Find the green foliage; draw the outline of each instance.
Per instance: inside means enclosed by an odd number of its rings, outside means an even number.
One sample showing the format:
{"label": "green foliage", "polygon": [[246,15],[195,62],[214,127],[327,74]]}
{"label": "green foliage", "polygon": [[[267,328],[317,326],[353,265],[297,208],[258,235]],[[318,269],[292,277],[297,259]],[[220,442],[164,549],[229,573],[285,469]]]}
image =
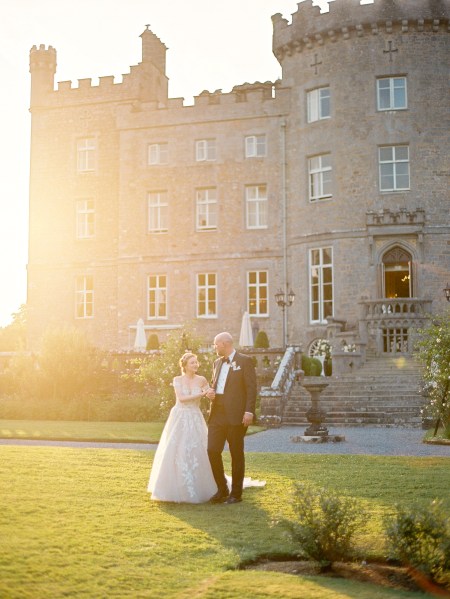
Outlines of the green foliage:
{"label": "green foliage", "polygon": [[51,392],[52,397],[64,400],[72,399],[88,391],[90,383],[94,380],[96,372],[100,369],[100,354],[91,344],[85,334],[76,329],[63,328],[51,330],[44,335],[38,361],[43,380]]}
{"label": "green foliage", "polygon": [[160,353],[136,361],[136,370],[130,375],[135,381],[143,382],[157,399],[159,406],[159,417],[165,418],[174,404],[175,398],[172,382],[174,377],[181,374],[179,363],[180,358],[187,350],[196,354],[200,365],[199,373],[209,380],[212,368],[213,355],[211,351],[205,352],[200,350],[205,344],[200,338],[195,336],[189,329],[185,328],[181,331],[170,334],[167,340],[162,346]]}
{"label": "green foliage", "polygon": [[158,350],[160,347],[159,339],[157,335],[158,334],[153,333],[151,334],[150,334],[148,339],[146,349],[149,350]]}
{"label": "green foliage", "polygon": [[447,312],[436,317],[432,323],[425,329],[419,331],[421,337],[416,346],[416,356],[423,366],[423,377],[427,400],[425,414],[437,420],[439,419],[446,430],[450,432],[450,309]]}
{"label": "green foliage", "polygon": [[360,505],[354,498],[344,497],[339,493],[322,488],[316,488],[309,484],[301,483],[295,483],[293,498],[293,509],[296,519],[283,521],[288,527],[294,540],[299,543],[301,549],[307,556],[320,562],[324,568],[334,562],[354,557],[353,538],[354,534],[358,527],[362,525],[365,513]]}
{"label": "green foliage", "polygon": [[26,345],[26,306],[22,304],[17,312],[12,314],[12,323],[0,329],[0,351],[20,351],[25,349]]}
{"label": "green foliage", "polygon": [[306,376],[320,376],[322,372],[322,365],[321,361],[317,358],[309,357],[305,354],[302,354],[301,363],[301,368],[304,372]]}
{"label": "green foliage", "polygon": [[256,338],[254,342],[254,347],[260,349],[267,349],[270,347],[269,344],[269,340],[267,335],[265,331],[261,330],[257,332],[257,334]]}
{"label": "green foliage", "polygon": [[390,556],[412,567],[438,583],[447,583],[450,589],[450,520],[440,501],[433,501],[429,506],[413,507],[406,508],[401,506],[397,506],[395,515],[386,518],[385,525]]}

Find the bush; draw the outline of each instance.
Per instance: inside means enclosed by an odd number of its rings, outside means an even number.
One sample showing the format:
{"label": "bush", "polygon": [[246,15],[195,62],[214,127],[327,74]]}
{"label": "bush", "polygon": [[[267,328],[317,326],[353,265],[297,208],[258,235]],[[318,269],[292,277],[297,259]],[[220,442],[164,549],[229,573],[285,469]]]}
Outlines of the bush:
{"label": "bush", "polygon": [[149,336],[146,347],[147,350],[158,350],[160,347],[159,339],[157,335],[158,334],[153,333],[149,335]]}
{"label": "bush", "polygon": [[353,498],[343,497],[338,493],[321,488],[315,488],[304,483],[296,483],[293,494],[293,508],[295,515],[295,520],[283,520],[294,540],[299,543],[302,552],[312,559],[316,560],[325,568],[329,567],[332,562],[353,558],[355,553],[352,543],[354,534],[358,526],[362,526],[366,513]]}
{"label": "bush", "polygon": [[320,360],[316,358],[311,358],[304,354],[302,354],[301,364],[301,368],[304,372],[304,376],[320,376],[322,372],[322,364]]}
{"label": "bush", "polygon": [[269,342],[268,337],[265,331],[261,330],[257,332],[257,335],[254,343],[254,347],[260,349],[268,349],[269,347]]}
{"label": "bush", "polygon": [[405,508],[400,506],[396,507],[397,513],[385,519],[385,528],[388,540],[388,548],[390,557],[398,560],[412,567],[434,581],[440,583],[447,583],[450,589],[450,522],[448,516],[444,511],[441,502],[433,501],[428,508]]}
{"label": "bush", "polygon": [[440,420],[445,430],[450,431],[450,309],[444,314],[437,316],[429,327],[419,331],[421,338],[416,345],[415,349],[417,357],[424,367],[422,375],[424,380],[427,400],[426,414],[435,419],[438,424]]}
{"label": "bush", "polygon": [[163,344],[160,353],[141,359],[135,360],[135,370],[127,376],[138,382],[144,383],[156,398],[159,404],[159,418],[166,418],[175,401],[175,395],[172,385],[173,378],[180,374],[179,359],[186,350],[197,354],[200,365],[199,373],[209,379],[211,374],[213,357],[211,352],[200,352],[201,347],[205,345],[199,338],[195,337],[191,331],[185,329],[179,332],[174,332],[168,336],[167,342]]}

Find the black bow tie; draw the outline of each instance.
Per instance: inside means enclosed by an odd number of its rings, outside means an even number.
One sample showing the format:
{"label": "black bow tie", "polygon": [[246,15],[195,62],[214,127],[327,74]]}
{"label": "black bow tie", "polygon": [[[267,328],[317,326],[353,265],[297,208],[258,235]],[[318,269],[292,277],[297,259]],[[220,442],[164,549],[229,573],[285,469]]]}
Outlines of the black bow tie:
{"label": "black bow tie", "polygon": [[222,359],[222,363],[224,364],[228,363],[229,365],[231,362],[229,358],[227,358],[223,357]]}

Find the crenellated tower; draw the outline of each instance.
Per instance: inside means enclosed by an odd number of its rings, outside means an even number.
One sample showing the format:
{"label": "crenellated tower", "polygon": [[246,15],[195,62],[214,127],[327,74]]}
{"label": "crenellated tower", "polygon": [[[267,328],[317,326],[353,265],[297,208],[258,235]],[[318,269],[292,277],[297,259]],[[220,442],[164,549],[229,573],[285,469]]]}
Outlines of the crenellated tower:
{"label": "crenellated tower", "polygon": [[29,64],[31,76],[31,98],[30,102],[31,108],[41,105],[46,102],[49,94],[53,91],[54,85],[54,79],[57,64],[56,57],[56,50],[50,45],[47,49],[43,43],[38,48],[35,44],[30,51]]}

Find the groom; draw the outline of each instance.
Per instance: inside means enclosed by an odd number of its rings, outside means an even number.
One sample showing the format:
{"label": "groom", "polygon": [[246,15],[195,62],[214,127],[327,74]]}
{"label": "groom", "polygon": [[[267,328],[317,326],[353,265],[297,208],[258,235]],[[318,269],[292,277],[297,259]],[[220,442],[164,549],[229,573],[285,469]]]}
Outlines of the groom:
{"label": "groom", "polygon": [[[212,388],[208,391],[207,396],[211,401],[211,409],[208,424],[208,454],[218,491],[210,500],[213,503],[235,504],[241,501],[245,468],[244,447],[244,438],[247,428],[253,421],[255,412],[256,394],[256,374],[253,360],[248,356],[237,352],[234,348],[232,336],[226,332],[222,332],[215,337],[214,342],[215,351],[219,357],[214,363]],[[232,484],[230,495],[224,473],[222,454],[226,440],[230,450],[232,466]]]}

